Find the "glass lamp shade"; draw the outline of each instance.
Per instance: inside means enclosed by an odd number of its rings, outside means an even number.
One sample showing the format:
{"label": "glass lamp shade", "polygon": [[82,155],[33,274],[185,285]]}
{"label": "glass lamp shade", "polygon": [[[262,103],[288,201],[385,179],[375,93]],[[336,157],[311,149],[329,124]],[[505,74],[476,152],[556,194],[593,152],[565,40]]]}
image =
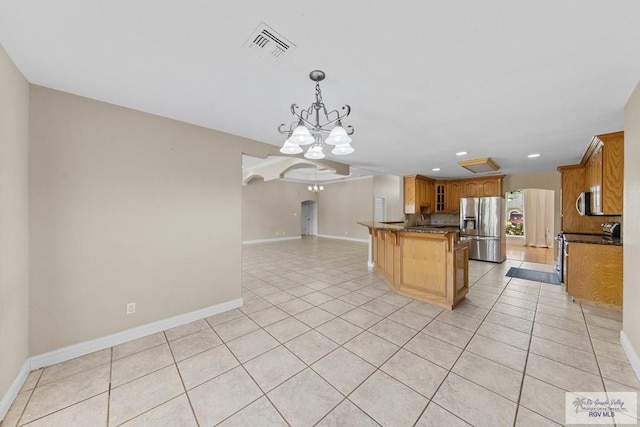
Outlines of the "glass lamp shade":
{"label": "glass lamp shade", "polygon": [[314,139],[309,130],[303,125],[299,124],[294,130],[290,138],[289,137],[289,142],[296,145],[307,145],[313,143]]}
{"label": "glass lamp shade", "polygon": [[316,184],[312,185],[314,186],[308,186],[308,190],[312,192],[322,192],[323,190],[323,186],[319,186]]}
{"label": "glass lamp shade", "polygon": [[336,145],[335,147],[331,152],[332,154],[337,155],[347,155],[352,153],[355,151],[353,147],[349,144],[347,143],[348,144],[344,144]]}
{"label": "glass lamp shade", "polygon": [[325,158],[325,155],[322,150],[322,146],[320,145],[312,145],[307,151],[304,155],[305,158],[312,159],[321,159]]}
{"label": "glass lamp shade", "polygon": [[344,128],[340,124],[336,124],[327,138],[325,142],[330,145],[350,144],[352,140],[349,136]]}
{"label": "glass lamp shade", "polygon": [[292,143],[287,139],[280,150],[281,153],[286,154],[298,154],[303,152],[303,149],[298,145]]}

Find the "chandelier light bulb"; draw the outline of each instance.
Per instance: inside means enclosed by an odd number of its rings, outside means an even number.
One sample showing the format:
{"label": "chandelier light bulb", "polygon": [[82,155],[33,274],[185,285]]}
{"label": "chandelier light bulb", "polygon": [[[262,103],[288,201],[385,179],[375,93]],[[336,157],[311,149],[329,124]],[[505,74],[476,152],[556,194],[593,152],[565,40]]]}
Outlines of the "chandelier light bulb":
{"label": "chandelier light bulb", "polygon": [[355,151],[353,147],[349,144],[347,143],[348,144],[344,144],[336,145],[335,147],[331,152],[332,154],[337,155],[347,155],[352,153]]}
{"label": "chandelier light bulb", "polygon": [[312,145],[307,151],[304,155],[305,158],[314,160],[321,159],[325,158],[325,154],[323,153],[322,146],[320,145]]}
{"label": "chandelier light bulb", "polygon": [[300,145],[307,145],[313,143],[314,139],[310,132],[302,123],[301,120],[298,125],[293,132],[291,136],[288,140],[293,144]]}
{"label": "chandelier light bulb", "polygon": [[308,191],[316,193],[323,192],[324,189],[323,186],[316,184],[312,185],[314,186],[308,186]]}
{"label": "chandelier light bulb", "polygon": [[340,121],[338,121],[328,137],[325,142],[330,145],[350,144],[352,140],[348,135],[346,131],[342,126]]}
{"label": "chandelier light bulb", "polygon": [[291,143],[289,140],[286,140],[283,146],[280,150],[281,153],[286,154],[298,154],[303,152],[303,150],[299,145]]}

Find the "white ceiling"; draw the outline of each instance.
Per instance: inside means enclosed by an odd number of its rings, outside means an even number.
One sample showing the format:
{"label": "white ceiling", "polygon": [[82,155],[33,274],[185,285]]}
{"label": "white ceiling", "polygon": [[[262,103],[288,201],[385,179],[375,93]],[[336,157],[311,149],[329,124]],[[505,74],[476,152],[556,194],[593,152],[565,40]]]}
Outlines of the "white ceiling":
{"label": "white ceiling", "polygon": [[[455,151],[468,150],[467,158],[492,156],[507,174],[554,170],[557,165],[578,162],[592,135],[623,129],[623,106],[640,78],[640,5],[637,0],[454,1],[450,2],[361,0],[310,3],[297,1],[111,0],[1,0],[0,5],[0,42],[26,77],[32,83],[216,129],[272,144],[283,143],[276,125],[290,122],[290,103],[307,106],[313,101],[314,85],[307,77],[310,70],[322,68],[328,75],[322,86],[325,104],[331,109],[349,103],[354,111],[344,123],[354,125],[353,145],[357,152],[347,157],[328,157],[379,173],[463,177],[471,174],[456,165]],[[261,20],[297,45],[279,61],[269,61],[244,45]],[[543,154],[535,160],[525,156],[534,152]]]}

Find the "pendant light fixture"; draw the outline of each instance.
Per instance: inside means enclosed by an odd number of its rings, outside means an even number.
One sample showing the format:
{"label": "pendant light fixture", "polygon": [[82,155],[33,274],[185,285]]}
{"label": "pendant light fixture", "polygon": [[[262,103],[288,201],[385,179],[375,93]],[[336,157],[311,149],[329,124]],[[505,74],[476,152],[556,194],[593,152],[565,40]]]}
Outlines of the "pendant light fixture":
{"label": "pendant light fixture", "polygon": [[312,185],[308,186],[308,190],[314,193],[318,193],[323,192],[324,189],[322,185],[318,185],[317,172],[317,167],[316,165],[315,172],[315,181],[314,185]]}
{"label": "pendant light fixture", "polygon": [[[337,110],[328,111],[324,105],[319,82],[325,79],[325,73],[319,70],[315,70],[309,73],[309,78],[316,82],[315,93],[316,100],[307,109],[303,110],[296,104],[291,104],[291,111],[295,119],[288,127],[284,124],[279,124],[278,131],[282,134],[286,134],[287,138],[279,152],[286,154],[298,154],[303,152],[301,146],[310,145],[303,157],[310,159],[317,160],[325,157],[324,148],[325,144],[333,146],[331,153],[335,155],[346,155],[354,152],[351,142],[351,136],[355,132],[352,126],[343,127],[342,120],[350,114],[351,109],[348,104],[341,107],[342,113]],[[323,134],[328,134],[327,138],[323,140]]]}

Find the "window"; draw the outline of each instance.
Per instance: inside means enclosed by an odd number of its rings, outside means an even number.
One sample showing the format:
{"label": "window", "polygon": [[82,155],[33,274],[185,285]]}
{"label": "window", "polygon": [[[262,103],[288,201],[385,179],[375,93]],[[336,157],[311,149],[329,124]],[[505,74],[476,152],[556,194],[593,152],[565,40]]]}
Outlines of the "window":
{"label": "window", "polygon": [[524,219],[523,196],[523,192],[520,190],[506,193],[506,234],[514,236],[524,236]]}

